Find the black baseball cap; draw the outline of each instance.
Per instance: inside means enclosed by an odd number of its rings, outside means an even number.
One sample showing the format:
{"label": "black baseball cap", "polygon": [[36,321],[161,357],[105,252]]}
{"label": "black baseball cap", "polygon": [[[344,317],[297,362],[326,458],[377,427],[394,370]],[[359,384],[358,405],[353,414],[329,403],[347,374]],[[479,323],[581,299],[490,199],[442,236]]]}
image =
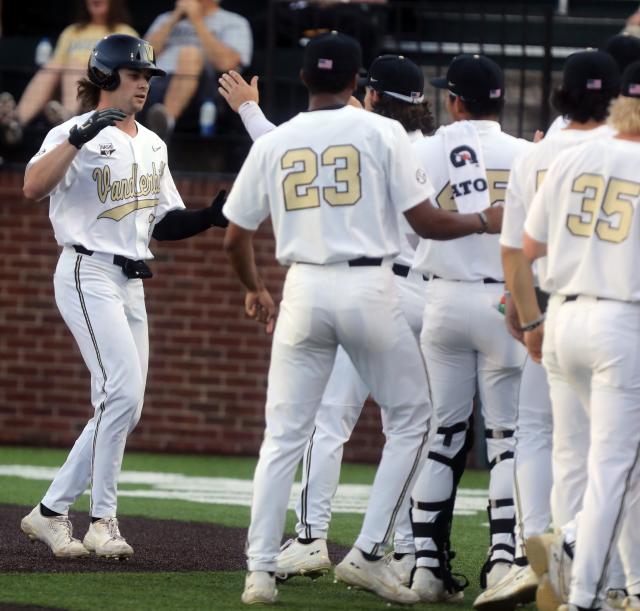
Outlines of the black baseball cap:
{"label": "black baseball cap", "polygon": [[617,92],[620,87],[620,72],[617,64],[611,55],[603,51],[591,49],[574,53],[568,57],[564,65],[563,72],[562,87],[565,91],[588,92],[594,91]]}
{"label": "black baseball cap", "polygon": [[357,40],[347,35],[334,31],[329,33],[320,34],[309,41],[305,49],[303,64],[303,71],[308,74],[356,74],[362,65],[362,52],[360,44]]}
{"label": "black baseball cap", "polygon": [[640,60],[630,64],[625,70],[621,79],[621,90],[620,95],[625,97],[640,98]]}
{"label": "black baseball cap", "polygon": [[382,55],[375,59],[371,65],[364,84],[377,91],[411,104],[418,104],[424,102],[424,76],[421,68],[412,61],[402,55]]}
{"label": "black baseball cap", "polygon": [[608,39],[604,46],[603,50],[612,56],[618,65],[620,72],[623,73],[627,66],[640,59],[640,39],[627,33],[616,35]]}
{"label": "black baseball cap", "polygon": [[449,65],[446,76],[430,79],[431,84],[436,88],[447,89],[453,94],[464,100],[474,101],[479,100],[498,100],[504,98],[504,75],[499,65],[484,55],[474,54],[463,54],[455,57]]}

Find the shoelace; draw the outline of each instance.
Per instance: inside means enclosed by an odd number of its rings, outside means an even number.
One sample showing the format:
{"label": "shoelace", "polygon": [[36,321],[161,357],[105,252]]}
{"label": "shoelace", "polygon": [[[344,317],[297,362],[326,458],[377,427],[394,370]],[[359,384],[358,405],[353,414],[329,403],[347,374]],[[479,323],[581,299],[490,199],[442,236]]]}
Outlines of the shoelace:
{"label": "shoelace", "polygon": [[61,527],[69,542],[73,541],[72,530],[72,525],[68,517],[63,515],[64,516],[58,516],[51,518],[48,524],[50,529],[54,532],[59,532],[59,528]]}
{"label": "shoelace", "polygon": [[115,518],[109,518],[105,520],[110,535],[113,540],[124,540],[124,537],[120,534],[117,519]]}

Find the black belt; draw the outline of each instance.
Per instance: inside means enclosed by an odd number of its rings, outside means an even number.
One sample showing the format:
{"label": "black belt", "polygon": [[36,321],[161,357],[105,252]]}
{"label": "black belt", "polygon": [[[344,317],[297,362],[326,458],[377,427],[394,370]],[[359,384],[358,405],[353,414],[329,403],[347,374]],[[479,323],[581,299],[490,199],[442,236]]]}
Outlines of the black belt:
{"label": "black belt", "polygon": [[[402,277],[407,278],[411,270],[410,266],[402,265],[403,264],[393,263],[392,270],[394,274]],[[429,279],[426,275],[422,275],[423,281],[428,281]]]}
{"label": "black belt", "polygon": [[383,258],[360,257],[353,259],[347,261],[349,267],[374,266],[382,266]]}
{"label": "black belt", "polygon": [[[564,300],[563,303],[576,301],[581,295],[576,294],[572,294],[570,295],[564,296]],[[616,301],[613,299],[607,298],[594,296],[590,296],[594,299],[599,300]]]}
{"label": "black belt", "polygon": [[[121,255],[113,255],[113,264],[121,268],[126,277],[130,279],[147,279],[152,277],[153,275],[147,264],[142,260],[135,260],[129,259]],[[89,256],[93,256],[94,252],[80,245],[73,245],[75,252]]]}
{"label": "black belt", "polygon": [[[499,280],[492,278],[483,278],[481,281],[485,284],[503,284],[505,280]],[[435,275],[434,274],[433,279],[443,279],[442,277]],[[458,280],[450,280],[453,281],[460,281]]]}

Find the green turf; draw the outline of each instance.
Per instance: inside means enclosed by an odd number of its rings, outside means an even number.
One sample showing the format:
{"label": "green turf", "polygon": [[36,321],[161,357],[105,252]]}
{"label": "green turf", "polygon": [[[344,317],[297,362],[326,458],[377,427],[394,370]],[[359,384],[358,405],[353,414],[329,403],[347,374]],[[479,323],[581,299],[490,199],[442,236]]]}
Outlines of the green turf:
{"label": "green turf", "polygon": [[[150,609],[154,611],[178,609],[240,609],[239,596],[242,590],[243,573],[198,573],[112,574],[0,574],[0,602],[52,606],[71,610]],[[384,603],[368,593],[347,590],[327,577],[312,583],[305,579],[295,579],[280,587],[281,599],[280,609],[374,610],[389,608]],[[193,476],[251,478],[256,459],[201,456],[163,455],[144,453],[127,453],[123,468],[127,470],[175,472]],[[224,525],[246,527],[249,519],[249,508],[233,507],[164,499],[157,500],[121,497],[119,501],[119,514],[157,518],[219,523]],[[455,569],[468,576],[472,584],[465,592],[465,603],[457,605],[429,605],[429,609],[469,609],[478,592],[477,575],[487,546],[486,514],[456,517],[454,524],[453,545],[458,552]],[[0,502],[32,506],[41,498],[49,482],[29,480],[15,477],[0,477]],[[0,464],[18,464],[59,466],[66,456],[66,451],[56,450],[13,448],[0,448]],[[362,516],[355,514],[334,514],[329,539],[347,546],[353,543],[362,521]],[[345,464],[343,468],[341,482],[346,483],[372,483],[374,468],[368,465]],[[468,472],[462,480],[462,487],[487,487],[489,477],[483,472]],[[73,508],[86,512],[88,503],[84,495]],[[286,530],[293,532],[294,513],[289,511]]]}

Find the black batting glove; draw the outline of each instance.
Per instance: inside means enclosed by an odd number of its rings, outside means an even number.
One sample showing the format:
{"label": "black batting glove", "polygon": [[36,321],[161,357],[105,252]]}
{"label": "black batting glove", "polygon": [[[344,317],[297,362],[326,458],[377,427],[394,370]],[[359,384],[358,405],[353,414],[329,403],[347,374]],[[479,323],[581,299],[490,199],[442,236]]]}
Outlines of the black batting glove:
{"label": "black batting glove", "polygon": [[218,192],[211,203],[209,210],[209,216],[212,226],[218,226],[216,227],[226,228],[229,223],[228,219],[223,215],[222,209],[226,201],[227,192],[223,189]]}
{"label": "black batting glove", "polygon": [[108,126],[113,126],[116,121],[122,121],[127,115],[119,109],[115,108],[107,108],[93,113],[85,123],[80,126],[74,125],[70,130],[68,141],[79,150],[86,142],[91,140],[103,129]]}

